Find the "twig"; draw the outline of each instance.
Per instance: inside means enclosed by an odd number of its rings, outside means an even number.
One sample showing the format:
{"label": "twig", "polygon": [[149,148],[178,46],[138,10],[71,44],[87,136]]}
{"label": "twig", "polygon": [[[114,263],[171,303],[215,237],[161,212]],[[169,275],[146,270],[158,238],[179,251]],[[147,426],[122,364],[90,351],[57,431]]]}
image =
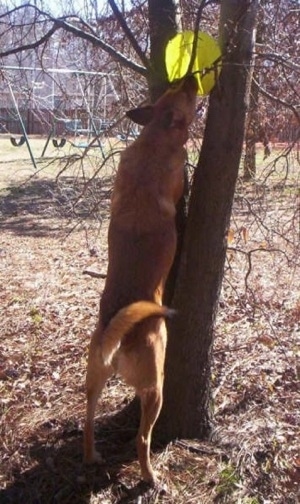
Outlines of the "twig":
{"label": "twig", "polygon": [[90,276],[94,278],[97,278],[106,279],[107,275],[93,270],[85,269],[87,270],[83,270],[82,274]]}
{"label": "twig", "polygon": [[247,257],[248,263],[248,267],[247,272],[245,278],[245,286],[246,290],[250,290],[249,286],[248,285],[248,279],[251,273],[252,269],[252,254],[258,252],[269,252],[267,253],[273,252],[282,253],[285,257],[288,263],[289,261],[287,255],[283,250],[275,248],[269,249],[259,248],[253,249],[249,251],[248,252],[238,248],[231,247],[227,247],[227,250],[229,250],[241,253],[245,256]]}
{"label": "twig", "polygon": [[255,84],[258,86],[260,93],[264,95],[267,98],[276,103],[278,103],[291,110],[296,118],[299,124],[300,124],[300,115],[296,109],[296,107],[292,104],[278,97],[274,96],[265,89],[255,80]]}
{"label": "twig", "polygon": [[191,56],[189,64],[187,71],[187,75],[191,74],[195,60],[196,56],[198,40],[199,28],[200,21],[202,16],[203,10],[206,5],[206,4],[205,0],[201,0],[197,13],[194,30],[194,36],[192,50]]}
{"label": "twig", "polygon": [[150,67],[149,66],[149,63],[147,58],[144,53],[141,49],[135,37],[129,27],[124,17],[120,11],[114,0],[108,0],[108,2],[119,23],[123,30],[125,34],[125,35],[131,44],[136,53],[146,68]]}
{"label": "twig", "polygon": [[[74,35],[91,43],[95,46],[99,47],[106,52],[116,61],[137,73],[143,76],[147,76],[147,68],[136,63],[130,60],[121,53],[117,51],[109,44],[103,41],[94,31],[90,25],[81,18],[77,16],[64,16],[57,18],[42,10],[37,7],[30,4],[25,4],[15,8],[0,16],[0,18],[9,17],[12,13],[25,7],[29,7],[33,9],[35,13],[44,16],[44,22],[48,21],[53,23],[52,28],[41,38],[29,44],[24,45],[22,44],[16,47],[12,47],[4,51],[0,51],[0,57],[5,57],[12,54],[16,54],[22,51],[30,49],[34,49],[45,43],[57,30],[62,29],[73,34]],[[76,21],[83,27],[88,28],[89,31],[85,31],[81,28],[76,27],[75,25],[68,21],[69,17],[73,22]],[[146,62],[142,59],[144,63]]]}

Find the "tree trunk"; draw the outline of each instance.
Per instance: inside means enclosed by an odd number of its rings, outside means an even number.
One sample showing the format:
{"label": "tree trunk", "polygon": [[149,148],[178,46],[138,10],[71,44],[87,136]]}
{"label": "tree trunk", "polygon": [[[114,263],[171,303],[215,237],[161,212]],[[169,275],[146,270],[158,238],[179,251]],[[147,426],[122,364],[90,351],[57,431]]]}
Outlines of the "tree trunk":
{"label": "tree trunk", "polygon": [[249,110],[247,116],[247,123],[245,135],[245,153],[243,179],[249,180],[255,177],[256,173],[256,139],[258,124],[258,114],[257,110],[258,106],[258,87],[259,86],[255,85],[253,78],[250,87]]}
{"label": "tree trunk", "polygon": [[[150,71],[148,79],[151,100],[154,101],[167,89],[168,81],[165,60],[165,48],[170,39],[175,36],[177,32],[177,28],[181,26],[181,21],[178,14],[180,9],[178,0],[149,0],[150,48]],[[164,303],[168,305],[171,304],[174,292],[182,246],[187,214],[187,208],[186,201],[188,193],[188,186],[187,175],[185,172],[185,188],[184,195],[177,204],[176,213],[176,225],[178,237],[176,255],[165,286]]]}
{"label": "tree trunk", "polygon": [[167,74],[165,62],[165,49],[169,40],[176,35],[177,31],[176,4],[176,0],[148,0],[149,11],[150,43],[150,61],[151,65],[148,80],[151,100],[154,101],[164,92],[167,86]]}
{"label": "tree trunk", "polygon": [[[251,79],[249,105],[249,109],[246,122],[245,143],[245,153],[243,177],[246,182],[256,177],[256,142],[262,142],[264,146],[264,154],[266,158],[270,154],[269,141],[264,124],[265,119],[259,109],[259,89],[260,71],[254,60],[253,69],[253,78]],[[264,12],[262,9],[260,12],[257,28],[256,42],[261,45],[264,44],[265,32]]]}
{"label": "tree trunk", "polygon": [[219,83],[211,95],[207,121],[199,163],[196,170],[191,196],[187,225],[173,305],[178,310],[178,314],[170,324],[166,368],[166,375],[163,410],[159,422],[159,434],[165,441],[180,437],[206,437],[210,430],[210,367],[214,325],[223,273],[226,250],[226,237],[230,219],[236,180],[238,172],[242,148],[246,109],[246,101],[249,71],[252,54],[252,44],[257,2],[246,0],[223,0],[221,4],[220,32],[224,55],[224,61]]}

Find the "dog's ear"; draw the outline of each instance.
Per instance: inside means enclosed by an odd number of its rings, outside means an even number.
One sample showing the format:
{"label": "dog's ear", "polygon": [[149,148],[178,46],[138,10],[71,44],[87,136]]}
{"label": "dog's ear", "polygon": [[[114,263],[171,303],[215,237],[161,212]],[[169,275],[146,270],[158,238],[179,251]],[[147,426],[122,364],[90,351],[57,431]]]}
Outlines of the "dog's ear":
{"label": "dog's ear", "polygon": [[148,105],[148,106],[132,109],[126,112],[127,117],[128,117],[134,122],[137,124],[144,126],[148,124],[153,119],[154,113],[154,108],[152,105]]}

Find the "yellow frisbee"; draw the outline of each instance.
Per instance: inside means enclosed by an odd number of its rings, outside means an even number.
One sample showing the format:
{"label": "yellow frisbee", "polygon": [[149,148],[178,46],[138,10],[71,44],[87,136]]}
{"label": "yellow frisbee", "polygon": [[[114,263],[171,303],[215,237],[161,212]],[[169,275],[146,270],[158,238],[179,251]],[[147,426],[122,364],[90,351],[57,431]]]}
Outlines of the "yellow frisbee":
{"label": "yellow frisbee", "polygon": [[[208,94],[214,86],[221,69],[221,61],[217,61],[221,54],[220,48],[216,40],[206,33],[200,31],[198,35],[197,50],[192,72],[197,72],[195,75],[198,81],[198,94],[203,95]],[[165,57],[166,65],[168,76],[170,82],[177,79],[184,77],[188,69],[193,47],[194,35],[194,31],[186,31],[182,33],[179,33],[173,38],[169,42],[166,48]]]}

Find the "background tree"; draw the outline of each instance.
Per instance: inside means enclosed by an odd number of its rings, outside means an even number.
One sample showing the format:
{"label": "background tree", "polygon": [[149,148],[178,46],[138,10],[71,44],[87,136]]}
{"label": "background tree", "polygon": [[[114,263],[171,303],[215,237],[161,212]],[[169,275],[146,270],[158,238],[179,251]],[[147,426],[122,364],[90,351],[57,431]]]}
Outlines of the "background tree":
{"label": "background tree", "polygon": [[[267,158],[270,153],[269,141],[268,138],[265,125],[265,113],[259,109],[259,90],[260,74],[258,64],[255,64],[255,58],[253,58],[253,62],[254,68],[249,89],[249,106],[247,114],[247,122],[245,132],[245,146],[244,169],[244,179],[248,180],[255,177],[256,173],[256,146],[257,142],[262,142],[264,146],[264,159]],[[256,29],[257,33],[256,40],[256,48],[259,44],[262,46],[264,38],[264,32],[265,28],[262,17],[264,13],[263,10],[261,10]]]}
{"label": "background tree", "polygon": [[248,115],[246,134],[246,146],[244,164],[244,177],[248,180],[255,177],[256,169],[256,143],[262,143],[264,147],[264,156],[268,157],[271,147],[270,140],[290,141],[299,139],[299,108],[294,106],[300,98],[294,84],[299,79],[299,51],[298,44],[294,39],[294,33],[299,30],[299,2],[289,0],[272,2],[265,0],[260,2],[257,29],[256,57],[254,61],[254,70],[253,79],[250,91],[250,103]]}

